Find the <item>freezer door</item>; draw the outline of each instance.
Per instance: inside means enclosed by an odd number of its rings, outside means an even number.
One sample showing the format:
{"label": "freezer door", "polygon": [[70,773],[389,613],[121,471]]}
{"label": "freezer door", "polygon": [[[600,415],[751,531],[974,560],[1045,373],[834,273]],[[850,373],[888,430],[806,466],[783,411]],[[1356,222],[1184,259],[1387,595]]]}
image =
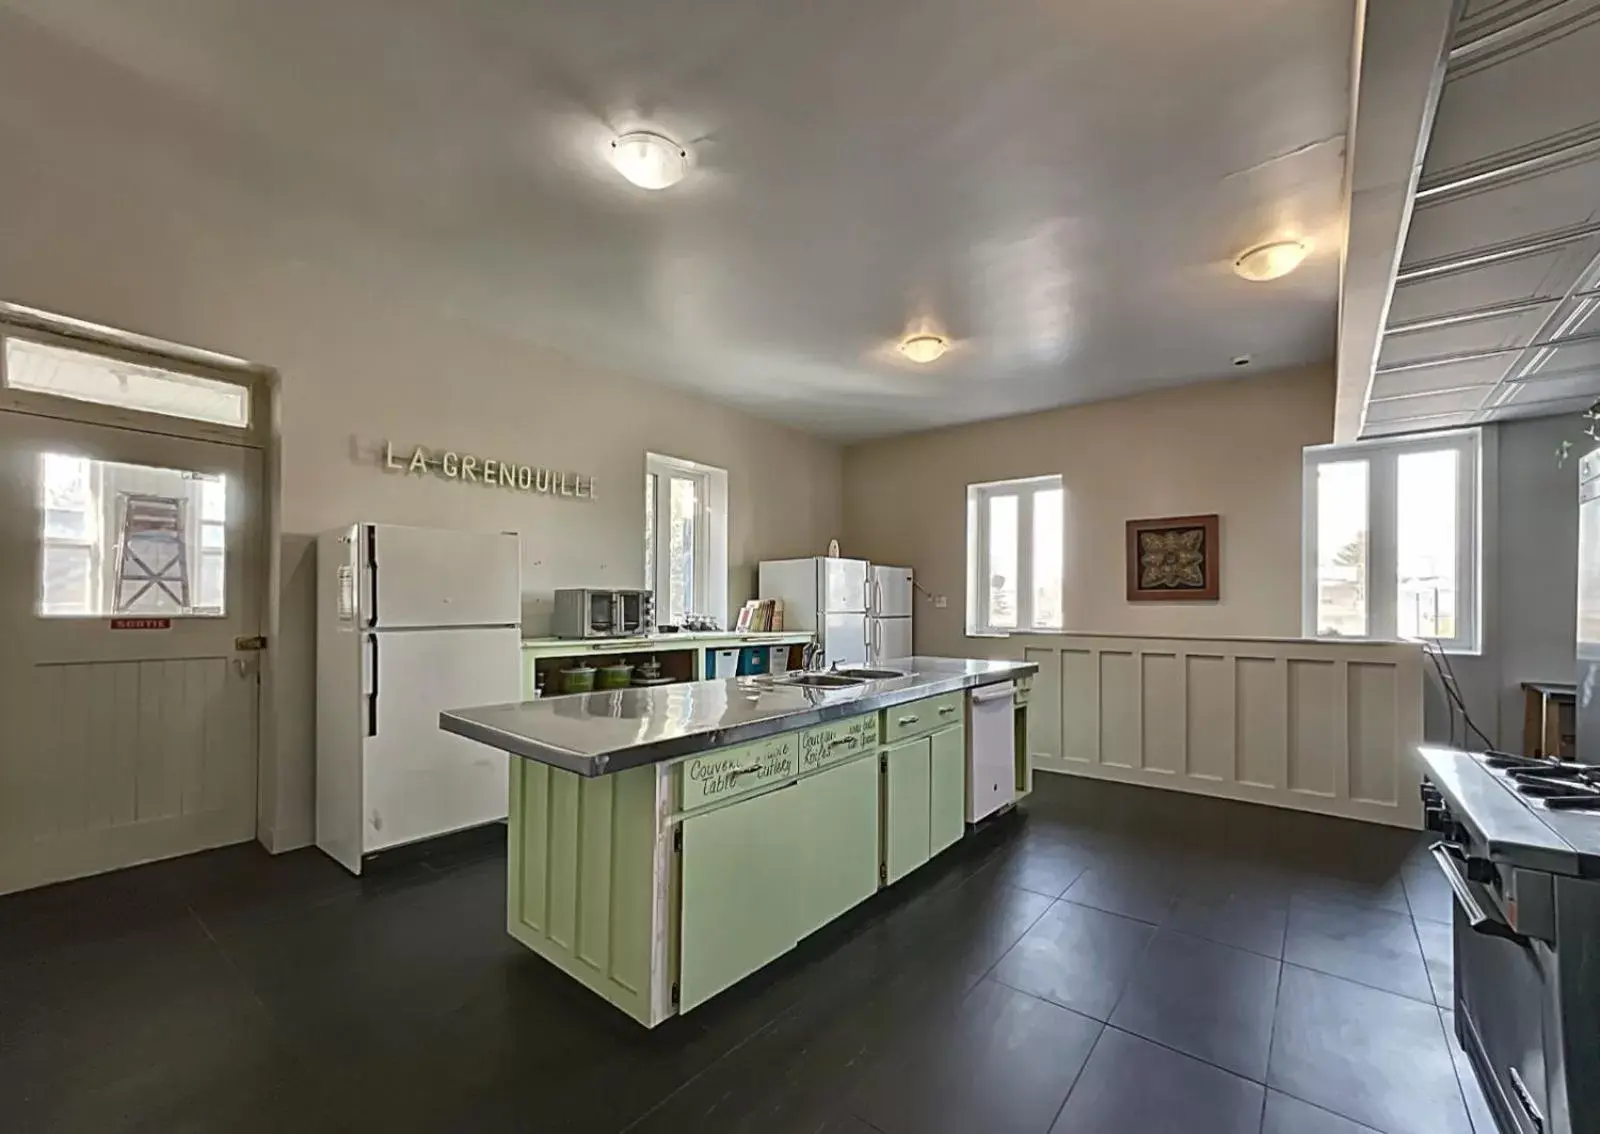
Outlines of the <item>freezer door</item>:
{"label": "freezer door", "polygon": [[871,664],[878,665],[891,659],[910,657],[912,653],[912,619],[908,617],[895,618],[874,618],[870,625],[871,650]]}
{"label": "freezer door", "polygon": [[441,710],[520,701],[520,631],[514,628],[379,632],[366,635],[371,643],[367,728],[363,751],[363,851],[367,853],[506,818],[508,782],[507,753],[441,731],[438,718]]}
{"label": "freezer door", "polygon": [[871,611],[880,618],[909,617],[912,613],[913,591],[913,574],[909,568],[873,566],[871,570]]}
{"label": "freezer door", "polygon": [[823,651],[823,665],[865,665],[868,660],[868,619],[864,613],[832,613],[821,616],[820,644]]}
{"label": "freezer door", "polygon": [[864,611],[868,610],[868,564],[861,560],[823,558],[818,560],[820,608],[824,613]]}
{"label": "freezer door", "polygon": [[518,625],[521,619],[520,550],[516,535],[416,528],[391,525],[364,525],[362,531],[363,601],[365,625],[380,629],[427,627]]}

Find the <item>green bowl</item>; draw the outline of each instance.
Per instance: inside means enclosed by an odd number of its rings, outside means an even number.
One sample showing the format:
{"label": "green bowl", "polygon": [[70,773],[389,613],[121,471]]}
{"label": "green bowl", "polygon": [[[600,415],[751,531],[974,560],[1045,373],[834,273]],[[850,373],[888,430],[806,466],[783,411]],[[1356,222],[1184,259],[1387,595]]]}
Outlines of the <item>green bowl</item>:
{"label": "green bowl", "polygon": [[593,667],[581,666],[560,670],[563,693],[567,694],[589,692],[594,689],[596,672]]}

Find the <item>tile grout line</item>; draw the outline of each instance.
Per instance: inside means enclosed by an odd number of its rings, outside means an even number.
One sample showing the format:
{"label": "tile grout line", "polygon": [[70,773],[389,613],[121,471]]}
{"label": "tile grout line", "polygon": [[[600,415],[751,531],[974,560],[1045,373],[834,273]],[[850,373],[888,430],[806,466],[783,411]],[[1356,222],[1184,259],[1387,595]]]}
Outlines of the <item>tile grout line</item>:
{"label": "tile grout line", "polygon": [[[1264,1128],[1266,1109],[1269,1095],[1272,1089],[1270,1085],[1273,1050],[1276,1036],[1276,1026],[1281,1006],[1281,996],[1284,970],[1289,962],[1280,960],[1277,984],[1275,989],[1273,1010],[1267,1044],[1267,1065],[1264,1074],[1262,1106],[1259,1127]],[[1287,949],[1288,917],[1286,912],[1282,945],[1285,953]]]}

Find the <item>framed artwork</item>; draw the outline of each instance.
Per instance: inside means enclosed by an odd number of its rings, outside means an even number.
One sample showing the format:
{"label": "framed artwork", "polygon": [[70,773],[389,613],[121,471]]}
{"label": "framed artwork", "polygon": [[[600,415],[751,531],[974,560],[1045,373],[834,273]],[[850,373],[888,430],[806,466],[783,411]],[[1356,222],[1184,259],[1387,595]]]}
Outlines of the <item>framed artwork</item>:
{"label": "framed artwork", "polygon": [[1219,599],[1220,567],[1219,515],[1210,514],[1128,521],[1126,525],[1127,601],[1215,601]]}

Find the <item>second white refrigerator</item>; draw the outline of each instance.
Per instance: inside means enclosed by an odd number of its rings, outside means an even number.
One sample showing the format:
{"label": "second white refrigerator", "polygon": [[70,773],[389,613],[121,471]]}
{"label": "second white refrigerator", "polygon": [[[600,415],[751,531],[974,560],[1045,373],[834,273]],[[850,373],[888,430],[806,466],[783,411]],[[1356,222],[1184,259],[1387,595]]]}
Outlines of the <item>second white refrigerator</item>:
{"label": "second white refrigerator", "polygon": [[914,578],[910,568],[873,565],[871,569],[868,636],[870,663],[880,665],[892,659],[910,657],[913,653],[913,618]]}

